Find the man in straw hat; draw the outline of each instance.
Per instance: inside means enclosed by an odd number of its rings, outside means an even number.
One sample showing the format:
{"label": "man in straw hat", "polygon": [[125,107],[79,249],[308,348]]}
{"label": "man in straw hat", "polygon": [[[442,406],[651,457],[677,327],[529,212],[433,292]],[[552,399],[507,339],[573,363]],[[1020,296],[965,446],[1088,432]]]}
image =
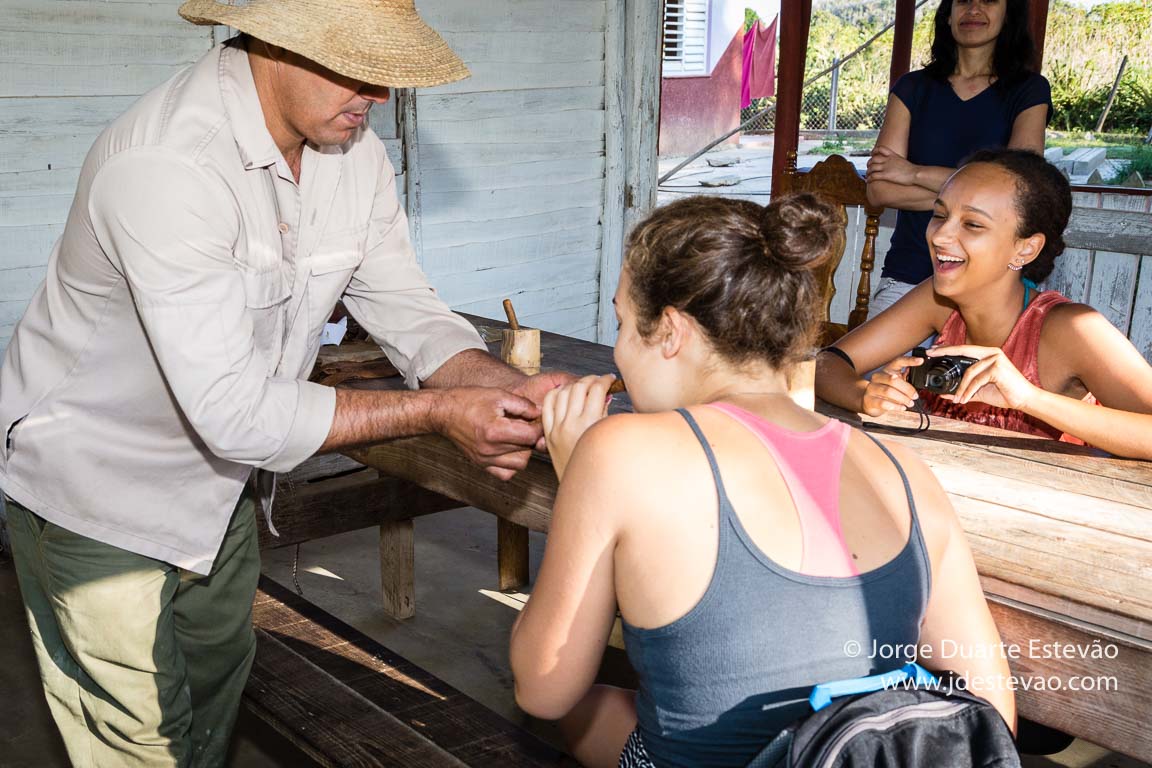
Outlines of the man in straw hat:
{"label": "man in straw hat", "polygon": [[[6,494],[15,560],[50,706],[75,765],[221,765],[255,647],[250,614],[259,568],[254,522],[255,506],[268,498],[273,472],[290,470],[314,453],[395,436],[439,432],[454,440],[471,458],[503,478],[523,467],[540,436],[537,401],[565,375],[523,376],[489,356],[474,329],[439,301],[416,264],[382,142],[364,125],[369,108],[388,99],[390,87],[430,86],[467,77],[467,68],[417,15],[411,0],[252,0],[246,6],[187,0],[179,12],[193,23],[227,25],[245,32],[143,97],[100,136],[86,159],[66,227],[41,286],[11,340],[0,378],[0,481]],[[320,331],[340,297],[418,392],[339,391],[303,380],[317,355]]]}

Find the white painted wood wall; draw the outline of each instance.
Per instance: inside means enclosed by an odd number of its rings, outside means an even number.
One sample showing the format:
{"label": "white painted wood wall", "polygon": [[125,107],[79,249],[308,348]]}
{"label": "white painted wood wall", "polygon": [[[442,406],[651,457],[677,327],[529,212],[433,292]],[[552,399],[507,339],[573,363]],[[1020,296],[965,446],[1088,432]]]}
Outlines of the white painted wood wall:
{"label": "white painted wood wall", "polygon": [[418,91],[415,98],[417,140],[406,149],[420,177],[408,180],[410,198],[418,184],[420,253],[423,267],[442,296],[457,310],[501,318],[501,299],[511,296],[522,323],[584,338],[595,338],[598,317],[600,256],[605,188],[605,42],[608,2],[600,0],[420,0],[419,10],[468,64],[473,77],[456,84]]}
{"label": "white painted wood wall", "polygon": [[28,301],[43,278],[51,248],[62,231],[84,156],[100,130],[129,106],[135,98],[201,56],[212,45],[212,28],[189,25],[177,16],[178,0],[155,0],[146,3],[115,0],[0,0],[0,354]]}
{"label": "white painted wood wall", "polygon": [[[513,297],[522,321],[545,329],[610,342],[615,334],[610,308],[624,230],[654,200],[656,111],[658,107],[659,5],[640,0],[420,0],[419,9],[471,66],[473,78],[443,88],[404,92],[399,131],[395,109],[375,109],[371,124],[389,146],[422,263],[446,300],[457,309],[500,317],[502,297]],[[213,43],[214,29],[189,25],[177,16],[178,0],[0,0],[0,352],[43,276],[52,245],[61,233],[82,159],[100,130],[142,94],[203,54]]]}

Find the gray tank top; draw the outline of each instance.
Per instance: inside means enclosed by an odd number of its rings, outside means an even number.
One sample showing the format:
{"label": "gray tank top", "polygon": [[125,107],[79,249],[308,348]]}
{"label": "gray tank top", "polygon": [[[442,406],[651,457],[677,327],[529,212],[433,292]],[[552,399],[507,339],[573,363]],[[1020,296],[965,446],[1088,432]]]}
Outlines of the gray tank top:
{"label": "gray tank top", "polygon": [[[713,576],[704,596],[685,616],[661,628],[645,629],[623,624],[626,650],[640,681],[637,703],[638,727],[651,760],[658,766],[743,767],[779,730],[811,711],[806,699],[815,684],[888,672],[911,660],[910,649],[917,643],[930,589],[930,566],[908,480],[901,466],[885,447],[869,435],[895,465],[903,481],[911,516],[910,535],[902,551],[885,565],[853,577],[824,577],[807,575],[779,566],[755,545],[732,508],[710,446],[690,412],[679,410],[702,446],[710,465],[719,501],[719,548]],[[894,657],[886,649],[902,649]]]}

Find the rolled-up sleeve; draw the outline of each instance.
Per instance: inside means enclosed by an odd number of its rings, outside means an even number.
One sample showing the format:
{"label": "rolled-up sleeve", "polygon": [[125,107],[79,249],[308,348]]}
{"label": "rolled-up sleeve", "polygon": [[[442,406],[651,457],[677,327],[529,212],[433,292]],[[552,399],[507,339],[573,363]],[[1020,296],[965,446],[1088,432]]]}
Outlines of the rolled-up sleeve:
{"label": "rolled-up sleeve", "polygon": [[[253,320],[248,311],[244,269],[233,256],[241,228],[241,215],[228,188],[192,162],[160,147],[127,150],[104,163],[93,183],[87,205],[95,233],[106,255],[125,278],[154,356],[167,385],[189,424],[212,453],[223,459],[276,471],[287,471],[317,451],[329,433],[335,410],[335,390],[292,378],[269,376],[273,367],[255,343]],[[278,279],[279,268],[266,279]]]}
{"label": "rolled-up sleeve", "polygon": [[344,297],[344,303],[353,315],[383,349],[393,364],[404,373],[407,384],[414,388],[453,356],[466,349],[487,349],[471,324],[455,313],[438,297],[417,263],[409,236],[407,217],[399,204],[395,188],[395,176],[386,158],[382,158],[383,170],[375,192],[365,258],[355,273]]}

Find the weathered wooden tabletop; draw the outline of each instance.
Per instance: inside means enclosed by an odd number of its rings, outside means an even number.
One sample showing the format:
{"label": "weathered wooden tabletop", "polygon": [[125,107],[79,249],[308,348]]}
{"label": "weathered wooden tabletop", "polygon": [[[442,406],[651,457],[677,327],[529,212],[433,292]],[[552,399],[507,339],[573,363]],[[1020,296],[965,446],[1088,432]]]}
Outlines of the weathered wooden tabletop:
{"label": "weathered wooden tabletop", "polygon": [[[1021,714],[1117,751],[1152,762],[1152,730],[1148,726],[1152,703],[1152,463],[1113,458],[1094,450],[934,417],[929,430],[915,435],[899,434],[869,423],[864,428],[890,440],[910,446],[931,466],[952,500],[964,526],[1005,644],[1018,658],[1011,658]],[[508,482],[499,482],[469,462],[444,437],[428,436],[396,440],[348,453],[380,471],[492,513],[509,522],[536,531],[547,531],[557,484],[546,456],[535,456],[527,469]],[[542,367],[582,374],[615,371],[610,347],[543,332]],[[915,426],[917,417],[905,414],[883,420],[897,426]],[[859,423],[857,416],[829,407],[820,410]],[[471,318],[479,325],[501,327],[501,322]],[[626,398],[618,398],[613,410],[631,408]]]}

